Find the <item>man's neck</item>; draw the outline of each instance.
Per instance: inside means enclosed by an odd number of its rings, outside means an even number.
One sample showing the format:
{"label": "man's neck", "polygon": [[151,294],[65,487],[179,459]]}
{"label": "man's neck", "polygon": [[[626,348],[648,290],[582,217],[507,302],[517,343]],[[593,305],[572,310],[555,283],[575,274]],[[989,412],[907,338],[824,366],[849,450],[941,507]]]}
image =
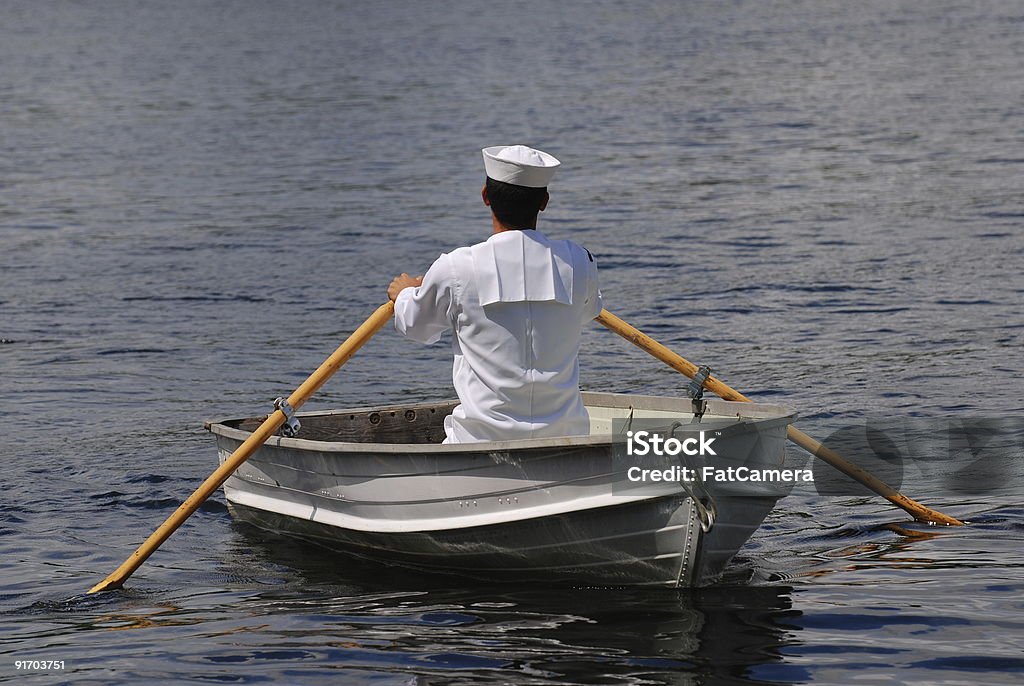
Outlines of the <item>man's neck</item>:
{"label": "man's neck", "polygon": [[510,227],[503,224],[492,214],[492,234],[497,234],[508,231],[519,230],[535,230],[536,226],[536,222],[532,226],[518,227]]}

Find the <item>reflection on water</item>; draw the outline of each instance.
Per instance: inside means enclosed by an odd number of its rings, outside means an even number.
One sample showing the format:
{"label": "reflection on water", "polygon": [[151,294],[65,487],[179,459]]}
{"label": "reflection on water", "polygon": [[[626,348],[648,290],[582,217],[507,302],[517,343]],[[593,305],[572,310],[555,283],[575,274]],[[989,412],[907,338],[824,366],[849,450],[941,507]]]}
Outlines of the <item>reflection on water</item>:
{"label": "reflection on water", "polygon": [[[294,585],[251,597],[247,604],[269,614],[293,615],[300,607],[315,614],[319,640],[331,645],[355,645],[380,651],[390,640],[400,640],[406,651],[443,654],[453,668],[462,663],[477,670],[492,665],[506,674],[517,673],[541,683],[574,683],[590,681],[597,672],[625,683],[718,683],[717,678],[762,676],[783,661],[781,648],[795,644],[791,590],[788,586],[721,586],[698,590],[580,589],[525,588],[513,585],[486,586],[446,576],[430,576],[335,555],[320,548],[285,541],[241,525],[235,526],[267,564],[286,566],[296,575]],[[339,566],[347,582],[362,587],[358,596],[335,595],[348,589],[338,586]]]}
{"label": "reflection on water", "polygon": [[170,657],[201,668],[206,679],[258,682],[263,674],[304,674],[308,678],[369,678],[376,674],[407,674],[418,683],[448,683],[460,673],[474,680],[527,681],[540,684],[591,683],[596,679],[625,683],[718,684],[753,678],[760,683],[790,683],[806,675],[802,669],[784,667],[784,648],[799,646],[791,586],[738,585],[679,591],[626,588],[544,588],[470,583],[447,576],[427,576],[341,556],[235,524],[240,554],[222,558],[224,577],[237,579],[256,570],[288,570],[288,584],[265,584],[256,579],[198,597],[183,589],[145,592],[127,591],[80,597],[58,608],[56,603],[43,603],[34,611],[60,617],[61,629],[22,638],[56,637],[72,626],[84,639],[63,650],[65,660],[93,677],[102,672],[92,654],[111,631],[132,633],[120,646],[119,678],[129,681],[159,670]]}

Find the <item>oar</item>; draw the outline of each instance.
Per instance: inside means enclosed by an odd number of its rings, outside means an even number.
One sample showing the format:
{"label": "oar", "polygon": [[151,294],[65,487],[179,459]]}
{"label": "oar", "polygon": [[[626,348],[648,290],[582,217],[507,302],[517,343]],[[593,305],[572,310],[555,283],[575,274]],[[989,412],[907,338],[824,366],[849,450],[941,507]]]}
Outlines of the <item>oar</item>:
{"label": "oar", "polygon": [[[846,460],[837,453],[791,425],[787,428],[789,440],[910,514],[917,520],[922,522],[960,526],[965,523],[957,519],[927,507],[904,495],[870,473]],[[665,346],[605,309],[595,320],[666,364],[692,379],[698,373],[698,367],[672,351]],[[752,402],[748,398],[716,378],[709,376],[703,386],[725,400]]]}
{"label": "oar", "polygon": [[[89,590],[89,594],[121,587],[126,579],[137,570],[154,551],[225,482],[229,476],[273,435],[277,432],[288,418],[282,409],[276,409],[203,483],[165,522],[156,529],[136,551],[109,576]],[[303,404],[363,345],[388,321],[394,312],[394,304],[390,301],[380,307],[325,360],[286,400],[295,411]]]}

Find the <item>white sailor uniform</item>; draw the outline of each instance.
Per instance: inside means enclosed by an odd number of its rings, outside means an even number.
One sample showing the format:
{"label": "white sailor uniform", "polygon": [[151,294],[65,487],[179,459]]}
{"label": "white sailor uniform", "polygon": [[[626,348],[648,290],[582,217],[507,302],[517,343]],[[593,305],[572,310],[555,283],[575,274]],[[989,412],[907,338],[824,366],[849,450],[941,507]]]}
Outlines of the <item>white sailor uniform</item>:
{"label": "white sailor uniform", "polygon": [[402,290],[395,302],[395,327],[403,335],[424,343],[435,343],[445,330],[453,330],[453,381],[460,403],[445,421],[446,444],[589,434],[589,417],[580,397],[578,355],[582,327],[600,313],[602,306],[595,261],[585,249],[569,240],[552,240],[537,230],[509,230],[492,235],[487,241],[440,255],[424,276],[422,286]]}

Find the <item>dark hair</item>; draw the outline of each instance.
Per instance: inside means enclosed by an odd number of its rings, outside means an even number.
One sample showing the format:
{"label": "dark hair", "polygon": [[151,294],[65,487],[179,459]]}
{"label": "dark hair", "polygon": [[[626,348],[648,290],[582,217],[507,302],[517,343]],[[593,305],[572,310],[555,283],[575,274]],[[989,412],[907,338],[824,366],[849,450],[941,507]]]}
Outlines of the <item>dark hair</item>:
{"label": "dark hair", "polygon": [[533,228],[536,224],[536,218],[547,196],[547,189],[519,186],[495,180],[487,176],[486,183],[487,193],[491,209],[501,224],[509,228]]}

